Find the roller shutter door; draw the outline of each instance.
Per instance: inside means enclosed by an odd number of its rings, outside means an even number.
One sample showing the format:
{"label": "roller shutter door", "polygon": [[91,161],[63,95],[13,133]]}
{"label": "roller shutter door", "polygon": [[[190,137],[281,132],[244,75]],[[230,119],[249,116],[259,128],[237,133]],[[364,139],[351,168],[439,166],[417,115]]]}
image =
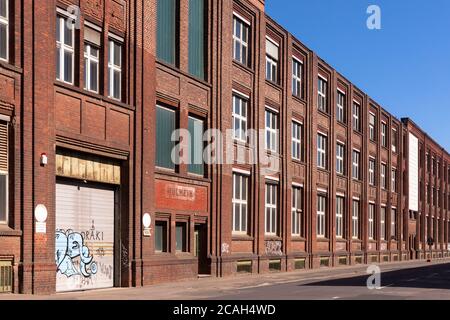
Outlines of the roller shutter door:
{"label": "roller shutter door", "polygon": [[57,267],[56,292],[105,288],[114,287],[114,190],[90,187],[81,187],[76,185],[56,183],[56,226],[55,259]]}

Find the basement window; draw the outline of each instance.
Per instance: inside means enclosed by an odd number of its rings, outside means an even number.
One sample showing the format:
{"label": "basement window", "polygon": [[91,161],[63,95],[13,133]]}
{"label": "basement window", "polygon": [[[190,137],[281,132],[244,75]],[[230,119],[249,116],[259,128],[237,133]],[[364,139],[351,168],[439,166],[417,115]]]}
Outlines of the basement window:
{"label": "basement window", "polygon": [[237,264],[237,273],[252,273],[252,261],[250,260],[246,261],[238,261]]}
{"label": "basement window", "polygon": [[281,271],[281,260],[277,259],[275,260],[269,260],[269,270],[272,271]]}
{"label": "basement window", "polygon": [[305,269],[306,267],[306,259],[295,259],[295,269],[297,270],[301,269]]}

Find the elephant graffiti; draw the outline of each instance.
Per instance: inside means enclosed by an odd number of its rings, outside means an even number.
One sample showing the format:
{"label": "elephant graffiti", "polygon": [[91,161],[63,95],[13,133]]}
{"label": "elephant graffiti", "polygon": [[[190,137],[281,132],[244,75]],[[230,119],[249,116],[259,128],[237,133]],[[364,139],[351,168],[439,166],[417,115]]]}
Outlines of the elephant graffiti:
{"label": "elephant graffiti", "polygon": [[[89,248],[85,245],[83,236],[79,233],[69,230],[65,231],[61,230],[56,230],[56,242],[55,259],[57,267],[57,272],[60,272],[69,278],[75,275],[81,275],[88,278],[97,273],[97,264],[93,261],[93,257],[90,253]],[[77,258],[80,258],[78,264]]]}

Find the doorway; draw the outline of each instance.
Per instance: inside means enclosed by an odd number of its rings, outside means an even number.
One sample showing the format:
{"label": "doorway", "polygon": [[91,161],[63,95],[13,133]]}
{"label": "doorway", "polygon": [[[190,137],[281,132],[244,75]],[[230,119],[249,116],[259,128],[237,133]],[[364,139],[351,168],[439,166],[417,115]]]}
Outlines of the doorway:
{"label": "doorway", "polygon": [[207,229],[206,224],[196,224],[194,232],[194,254],[198,261],[198,275],[209,275],[210,273],[208,262],[207,253]]}

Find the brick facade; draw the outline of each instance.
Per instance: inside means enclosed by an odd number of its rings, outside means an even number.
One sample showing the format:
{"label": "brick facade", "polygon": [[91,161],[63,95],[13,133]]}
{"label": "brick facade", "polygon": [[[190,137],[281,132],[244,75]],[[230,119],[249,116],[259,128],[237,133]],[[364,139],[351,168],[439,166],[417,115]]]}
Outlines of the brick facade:
{"label": "brick facade", "polygon": [[[180,0],[177,28],[177,62],[174,67],[156,58],[157,0],[84,0],[18,1],[10,0],[9,61],[0,61],[0,114],[11,117],[9,141],[9,219],[6,225],[0,225],[0,260],[12,260],[14,277],[13,292],[42,294],[55,292],[55,185],[61,178],[56,175],[56,153],[68,150],[77,154],[99,157],[120,164],[121,182],[117,189],[120,226],[116,243],[119,261],[115,267],[121,278],[117,286],[138,286],[197,277],[199,273],[220,277],[236,274],[241,265],[251,266],[246,270],[255,273],[325,267],[389,261],[448,257],[450,182],[450,155],[409,119],[398,120],[264,13],[264,0],[206,0],[205,40],[206,54],[205,79],[201,80],[189,74],[189,9],[188,0]],[[233,91],[248,97],[248,128],[265,129],[265,109],[276,110],[279,130],[278,153],[266,155],[281,168],[278,172],[265,173],[265,166],[259,161],[255,164],[240,164],[233,154],[234,164],[208,165],[203,176],[192,175],[183,163],[172,172],[155,166],[155,105],[167,106],[176,112],[178,128],[188,128],[188,118],[192,115],[203,119],[208,129],[232,130]],[[75,32],[75,72],[73,85],[55,81],[56,10],[70,10],[70,4],[81,8],[80,29]],[[100,72],[99,93],[84,91],[84,35],[85,21],[101,28]],[[248,228],[245,234],[233,234],[232,200],[233,174],[235,170],[249,172]],[[108,97],[108,52],[105,48],[111,33],[123,39],[122,98],[118,101]],[[408,196],[408,137],[411,132],[419,141],[419,173],[420,187],[419,212],[410,212]],[[249,63],[245,66],[233,60],[233,14],[249,21]],[[265,183],[277,184],[277,232],[269,237],[265,232]],[[266,36],[279,44],[278,83],[266,80]],[[302,234],[292,235],[292,185],[301,186],[303,193]],[[292,56],[303,63],[301,98],[292,94]],[[319,195],[326,195],[326,224],[325,237],[318,238],[316,208]],[[291,137],[293,119],[302,124],[301,159],[292,158]],[[43,203],[48,209],[47,234],[36,233],[34,207]],[[157,253],[155,247],[155,222],[167,223],[167,252]],[[337,193],[344,198],[343,238],[336,238],[335,206]],[[317,132],[327,136],[327,159],[325,170],[317,167]],[[318,76],[327,81],[327,112],[318,111]],[[186,224],[186,252],[176,251],[176,227],[179,222]],[[344,174],[336,174],[336,140],[345,145]],[[352,237],[352,202],[357,199],[360,204],[358,239]],[[337,90],[345,94],[345,122],[336,121]],[[360,107],[360,133],[352,129],[352,106],[355,101]],[[197,255],[197,230],[203,230],[205,237],[201,241],[206,259],[201,266]],[[352,179],[352,150],[359,150],[359,180]],[[369,238],[369,204],[375,205],[374,236]],[[392,207],[397,211],[396,238],[389,236]],[[435,206],[427,201],[426,186],[441,194]],[[153,218],[149,236],[143,231],[142,218],[146,212]],[[381,240],[381,206],[386,207],[386,240]],[[251,151],[247,144],[234,142],[232,150],[240,150],[248,159]],[[375,159],[375,185],[369,184],[369,161]],[[369,138],[369,116],[375,115],[375,140]],[[427,155],[441,166],[439,171],[427,170]],[[382,188],[380,174],[382,164],[386,165],[386,188]],[[437,234],[431,253],[427,241],[429,232]],[[386,123],[386,146],[382,146],[382,123]],[[396,169],[396,189],[391,188],[392,168]],[[43,152],[49,157],[48,165],[40,165]],[[397,134],[396,150],[392,149],[394,128]]]}

